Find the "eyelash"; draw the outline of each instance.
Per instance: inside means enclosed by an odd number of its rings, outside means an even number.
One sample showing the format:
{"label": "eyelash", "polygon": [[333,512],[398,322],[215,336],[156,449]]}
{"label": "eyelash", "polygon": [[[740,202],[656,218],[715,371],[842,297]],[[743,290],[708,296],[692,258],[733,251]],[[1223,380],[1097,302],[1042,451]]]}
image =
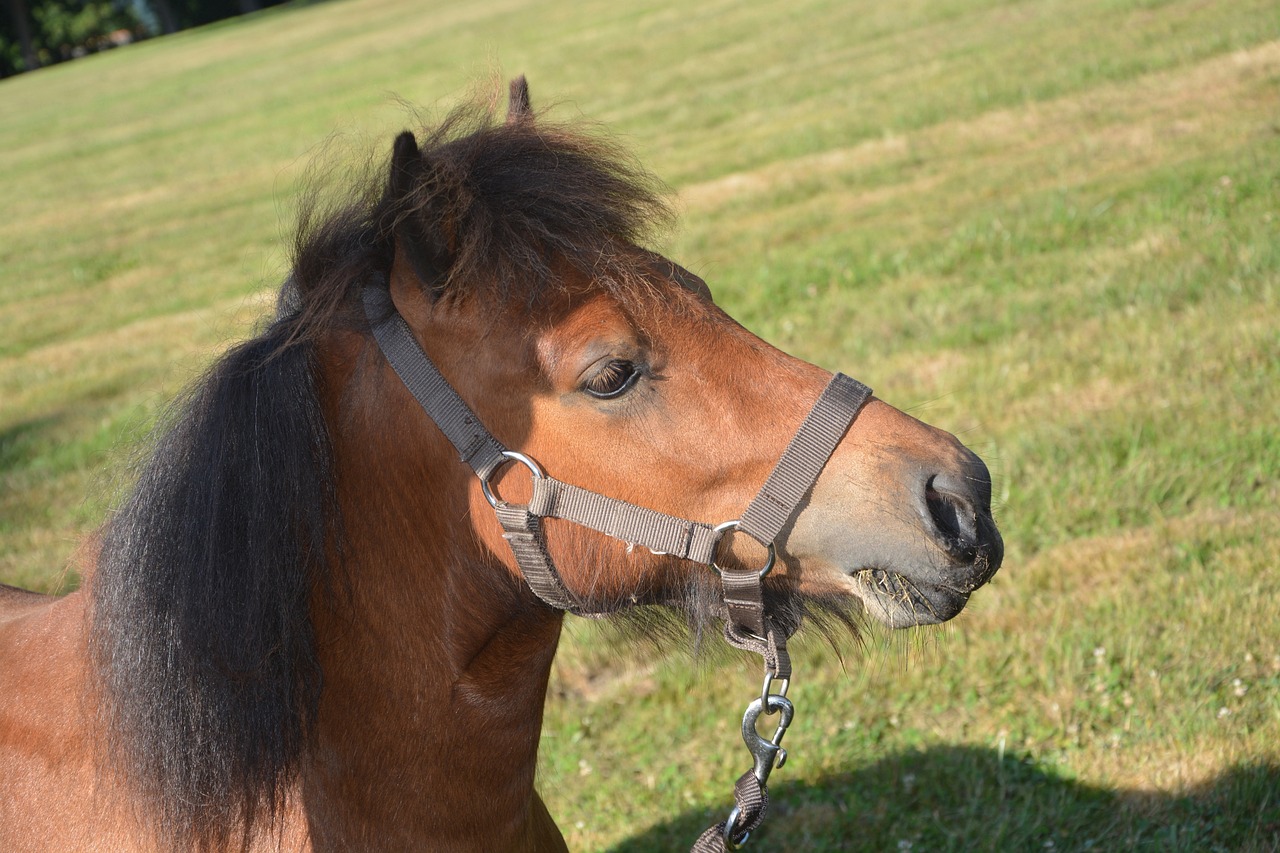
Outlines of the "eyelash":
{"label": "eyelash", "polygon": [[640,377],[641,372],[634,363],[620,359],[616,359],[611,361],[584,384],[583,391],[598,399],[613,399],[622,395],[632,387]]}

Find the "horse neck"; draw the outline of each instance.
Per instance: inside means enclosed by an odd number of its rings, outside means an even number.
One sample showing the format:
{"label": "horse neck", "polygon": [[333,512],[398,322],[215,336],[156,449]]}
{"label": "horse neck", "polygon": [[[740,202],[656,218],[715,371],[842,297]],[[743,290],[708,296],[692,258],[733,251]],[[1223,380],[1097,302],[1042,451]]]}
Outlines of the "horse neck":
{"label": "horse neck", "polygon": [[[369,416],[376,421],[363,430],[353,419],[335,440],[335,459],[346,538],[344,568],[324,602],[315,607],[316,631],[326,687],[317,726],[318,745],[304,779],[304,796],[316,841],[333,836],[348,844],[396,847],[394,839],[433,838],[434,849],[519,849],[540,844],[528,839],[558,837],[533,789],[543,705],[562,620],[519,585],[469,529],[468,474],[442,439],[421,422],[422,414],[391,405]],[[376,440],[376,436],[415,436],[415,442]]]}

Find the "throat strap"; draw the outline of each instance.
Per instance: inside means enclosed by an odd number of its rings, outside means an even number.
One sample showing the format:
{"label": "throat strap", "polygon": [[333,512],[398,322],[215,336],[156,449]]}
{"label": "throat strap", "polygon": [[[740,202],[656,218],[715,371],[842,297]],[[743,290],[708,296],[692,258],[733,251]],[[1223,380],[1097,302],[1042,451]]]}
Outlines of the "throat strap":
{"label": "throat strap", "polygon": [[[388,289],[369,285],[362,294],[365,313],[380,349],[399,377],[429,417],[455,448],[461,461],[468,464],[483,483],[508,460],[506,447],[493,436],[447,381],[422,349],[403,318],[396,310]],[[539,517],[527,508],[499,501],[494,504],[495,513],[530,589],[547,605],[579,615],[587,615],[587,610],[565,585],[547,551]]]}

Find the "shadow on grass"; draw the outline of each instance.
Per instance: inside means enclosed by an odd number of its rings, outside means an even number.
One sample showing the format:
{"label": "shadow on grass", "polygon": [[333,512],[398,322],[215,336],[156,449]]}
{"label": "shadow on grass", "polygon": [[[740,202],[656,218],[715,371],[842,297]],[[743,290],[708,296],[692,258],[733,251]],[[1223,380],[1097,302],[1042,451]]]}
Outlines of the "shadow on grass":
{"label": "shadow on grass", "polygon": [[[745,849],[765,851],[992,851],[1093,850],[1280,851],[1280,766],[1260,763],[1238,766],[1181,796],[1106,790],[1066,779],[1060,771],[986,749],[967,747],[936,747],[887,757],[863,769],[812,783],[788,784],[775,773],[770,813],[764,825]],[[724,816],[699,810],[686,812],[612,848],[612,853],[643,853],[686,850],[704,828]]]}
{"label": "shadow on grass", "polygon": [[0,474],[28,465],[39,450],[41,440],[44,434],[61,423],[65,418],[60,415],[51,415],[22,421],[0,429]]}

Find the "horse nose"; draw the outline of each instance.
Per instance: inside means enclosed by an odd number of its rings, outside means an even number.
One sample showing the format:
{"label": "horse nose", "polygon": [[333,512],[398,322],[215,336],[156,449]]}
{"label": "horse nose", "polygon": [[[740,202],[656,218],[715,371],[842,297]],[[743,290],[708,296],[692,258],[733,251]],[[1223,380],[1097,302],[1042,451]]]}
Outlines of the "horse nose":
{"label": "horse nose", "polygon": [[968,564],[982,562],[998,566],[1003,551],[990,516],[991,482],[988,469],[981,459],[966,448],[961,448],[962,454],[956,466],[930,474],[924,484],[924,504],[937,542],[952,559]]}

